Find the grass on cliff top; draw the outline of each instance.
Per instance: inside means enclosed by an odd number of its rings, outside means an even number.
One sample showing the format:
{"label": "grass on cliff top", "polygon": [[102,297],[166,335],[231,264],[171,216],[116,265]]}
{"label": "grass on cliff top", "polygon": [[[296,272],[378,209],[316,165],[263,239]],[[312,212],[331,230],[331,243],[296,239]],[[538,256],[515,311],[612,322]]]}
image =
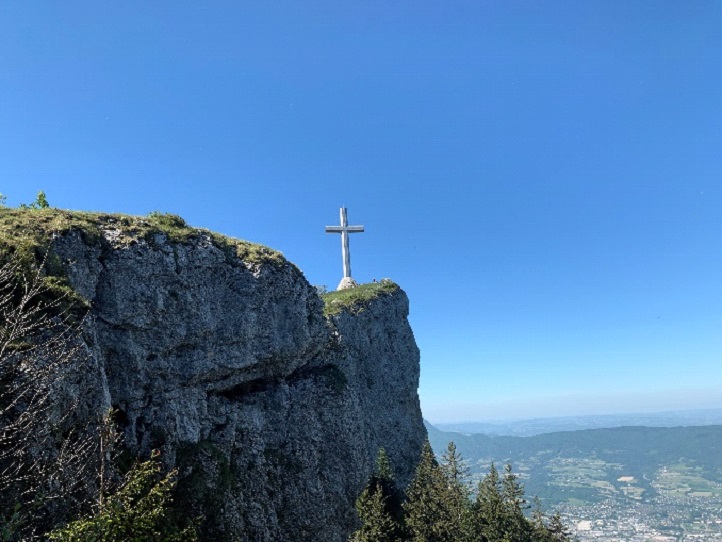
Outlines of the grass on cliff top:
{"label": "grass on cliff top", "polygon": [[0,251],[14,254],[17,260],[26,264],[40,259],[44,255],[53,235],[63,234],[75,229],[83,231],[87,241],[99,243],[105,232],[111,232],[113,239],[112,244],[116,246],[126,246],[141,241],[152,243],[154,235],[165,234],[171,243],[182,243],[201,235],[207,235],[212,239],[214,244],[225,250],[229,256],[235,256],[249,263],[268,263],[279,265],[286,261],[282,254],[265,246],[225,236],[206,230],[188,226],[181,217],[166,213],[154,212],[145,217],[94,212],[69,211],[57,209],[20,209],[0,208]]}
{"label": "grass on cliff top", "polygon": [[384,295],[390,294],[399,290],[399,286],[391,280],[385,279],[380,282],[361,284],[354,288],[326,293],[321,296],[324,303],[324,315],[328,316],[338,314],[344,310],[348,310],[351,312],[361,312],[366,306],[368,301]]}
{"label": "grass on cliff top", "polygon": [[213,244],[221,248],[229,259],[236,257],[246,262],[258,264],[267,263],[277,266],[283,265],[285,259],[280,253],[261,245],[221,235],[204,229],[191,228],[180,216],[154,212],[145,217],[93,212],[69,211],[57,209],[14,209],[0,207],[0,264],[11,260],[17,265],[20,273],[29,276],[32,270],[43,264],[43,282],[48,299],[62,299],[61,308],[80,314],[89,307],[88,302],[71,288],[63,264],[58,257],[48,253],[48,248],[54,236],[61,235],[73,230],[81,231],[85,242],[90,245],[101,246],[105,237],[115,247],[129,246],[138,242],[155,243],[155,236],[164,233],[170,243],[183,243],[191,239],[204,235],[212,239]]}

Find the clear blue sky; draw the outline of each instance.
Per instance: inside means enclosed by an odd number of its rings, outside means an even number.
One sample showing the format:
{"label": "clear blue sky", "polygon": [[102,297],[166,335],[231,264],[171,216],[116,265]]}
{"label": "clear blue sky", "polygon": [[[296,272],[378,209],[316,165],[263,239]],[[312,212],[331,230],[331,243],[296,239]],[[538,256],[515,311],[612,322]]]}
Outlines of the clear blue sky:
{"label": "clear blue sky", "polygon": [[422,354],[421,401],[426,417],[442,421],[722,406],[722,3],[717,1],[461,2],[380,1],[276,2],[36,2],[19,0],[0,3],[0,189],[12,205],[31,201],[41,188],[56,207],[143,214],[156,209],[180,214],[191,224],[273,246],[297,264],[311,283],[335,287],[341,276],[340,240],[322,229],[338,220],[338,207],[348,206],[350,221],[368,230],[351,238],[353,274],[360,282],[388,276],[402,285],[411,298],[411,320]]}

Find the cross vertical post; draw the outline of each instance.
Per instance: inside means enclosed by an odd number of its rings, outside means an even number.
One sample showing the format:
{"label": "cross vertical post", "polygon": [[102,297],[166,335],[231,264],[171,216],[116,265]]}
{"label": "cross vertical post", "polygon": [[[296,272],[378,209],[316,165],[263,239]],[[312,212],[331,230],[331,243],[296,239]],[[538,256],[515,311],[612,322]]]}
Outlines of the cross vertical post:
{"label": "cross vertical post", "polygon": [[364,226],[349,226],[347,218],[347,209],[343,206],[340,210],[340,226],[327,226],[325,229],[326,233],[341,233],[343,266],[343,278],[338,288],[339,290],[352,287],[356,285],[352,278],[351,271],[349,241],[348,234],[355,233],[364,232]]}

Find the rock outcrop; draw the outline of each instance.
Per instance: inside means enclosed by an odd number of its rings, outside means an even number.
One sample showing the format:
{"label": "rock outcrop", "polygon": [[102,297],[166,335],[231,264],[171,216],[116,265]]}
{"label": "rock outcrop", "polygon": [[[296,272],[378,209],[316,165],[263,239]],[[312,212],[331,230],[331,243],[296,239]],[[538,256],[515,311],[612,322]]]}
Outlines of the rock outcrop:
{"label": "rock outcrop", "polygon": [[111,406],[117,409],[126,447],[141,452],[159,448],[167,465],[179,468],[180,503],[191,514],[203,514],[205,537],[210,540],[296,541],[344,541],[355,524],[354,502],[372,470],[379,447],[385,447],[402,485],[409,481],[425,435],[418,401],[419,353],[407,320],[408,300],[402,289],[385,290],[334,315],[324,316],[323,301],[294,265],[280,258],[262,260],[237,257],[212,236],[199,233],[178,241],[160,231],[142,239],[120,242],[118,232],[108,225],[96,236],[72,227],[53,238],[52,246],[73,288],[91,303],[83,335],[97,371],[97,412]]}

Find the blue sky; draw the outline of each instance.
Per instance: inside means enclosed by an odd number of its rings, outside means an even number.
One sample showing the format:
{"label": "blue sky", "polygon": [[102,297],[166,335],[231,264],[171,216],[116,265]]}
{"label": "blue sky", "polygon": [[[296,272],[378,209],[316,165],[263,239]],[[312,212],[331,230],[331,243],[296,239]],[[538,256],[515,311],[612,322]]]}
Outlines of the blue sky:
{"label": "blue sky", "polygon": [[143,214],[156,209],[180,214],[191,224],[273,246],[297,264],[311,283],[335,287],[341,277],[340,241],[322,229],[337,222],[339,206],[348,206],[350,223],[366,225],[366,233],[351,236],[353,272],[359,282],[388,276],[402,285],[411,298],[411,320],[422,354],[421,400],[424,413],[432,422],[722,406],[722,5],[718,2],[614,2],[590,2],[65,2],[5,2],[0,5],[0,190],[12,205],[31,201],[41,188],[56,207]]}

